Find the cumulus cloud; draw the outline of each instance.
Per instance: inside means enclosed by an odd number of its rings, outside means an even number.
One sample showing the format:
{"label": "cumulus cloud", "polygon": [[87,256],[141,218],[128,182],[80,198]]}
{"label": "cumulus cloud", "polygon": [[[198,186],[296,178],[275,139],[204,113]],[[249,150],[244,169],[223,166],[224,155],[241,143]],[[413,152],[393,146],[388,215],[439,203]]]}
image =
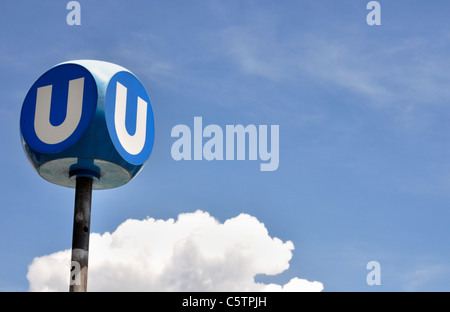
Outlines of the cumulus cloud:
{"label": "cumulus cloud", "polygon": [[[284,242],[277,238],[270,237],[265,225],[253,217],[245,213],[221,223],[206,212],[197,212],[180,214],[177,219],[157,220],[150,218],[143,220],[128,220],[121,224],[113,233],[91,234],[90,243],[89,276],[88,291],[323,291],[323,285],[319,282],[310,282],[304,279],[294,278],[285,285],[256,283],[254,277],[259,274],[276,275],[288,269],[294,247],[291,241]],[[69,281],[70,249],[37,258],[30,264],[27,276],[30,291],[68,291]]]}

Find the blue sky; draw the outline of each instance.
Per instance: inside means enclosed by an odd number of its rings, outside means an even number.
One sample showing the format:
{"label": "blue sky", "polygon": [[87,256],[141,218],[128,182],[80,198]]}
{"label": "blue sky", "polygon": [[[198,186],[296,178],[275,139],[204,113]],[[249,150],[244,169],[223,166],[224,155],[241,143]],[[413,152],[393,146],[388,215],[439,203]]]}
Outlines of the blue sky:
{"label": "blue sky", "polygon": [[[67,26],[65,1],[7,1],[2,2],[3,17],[0,21],[0,70],[1,80],[0,129],[3,147],[0,158],[3,165],[1,191],[0,245],[3,252],[0,261],[0,291],[28,291],[27,270],[33,259],[71,247],[74,190],[53,185],[41,179],[28,162],[20,142],[19,129],[20,110],[27,91],[38,77],[55,64],[73,59],[96,59],[116,63],[129,69],[139,77],[149,94],[155,116],[156,134],[154,150],[144,170],[130,183],[120,188],[94,192],[91,231],[97,233],[112,232],[127,219],[169,219],[186,212],[206,211],[222,222],[243,213],[254,216],[265,225],[270,235],[295,244],[289,269],[275,277],[257,276],[262,281],[284,283],[294,276],[322,282],[326,291],[449,291],[450,183],[450,76],[448,72],[450,44],[449,1],[398,0],[381,2],[382,26],[367,26],[366,0],[268,1],[81,1],[81,26]],[[258,161],[174,161],[171,156],[171,129],[178,124],[193,125],[194,116],[202,116],[204,124],[280,125],[280,166],[275,172],[260,172]],[[382,286],[367,286],[367,263],[373,259],[381,264]]]}

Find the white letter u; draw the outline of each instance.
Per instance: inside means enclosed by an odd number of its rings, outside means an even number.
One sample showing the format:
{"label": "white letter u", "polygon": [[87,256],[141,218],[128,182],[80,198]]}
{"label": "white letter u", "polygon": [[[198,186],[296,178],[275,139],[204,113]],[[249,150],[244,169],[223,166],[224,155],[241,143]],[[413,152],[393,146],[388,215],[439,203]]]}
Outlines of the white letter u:
{"label": "white letter u", "polygon": [[37,137],[43,142],[47,144],[57,144],[67,139],[76,129],[80,121],[82,113],[84,86],[84,78],[81,78],[69,81],[69,86],[66,117],[64,121],[59,126],[53,126],[50,122],[50,115],[52,92],[52,85],[41,87],[37,89],[37,94],[34,125]]}
{"label": "white letter u", "polygon": [[136,125],[136,130],[134,135],[130,135],[127,130],[125,123],[127,99],[127,88],[118,82],[117,81],[116,90],[115,112],[114,119],[116,131],[119,141],[125,150],[132,155],[136,155],[140,153],[144,147],[146,138],[147,110],[147,102],[139,97],[138,96]]}

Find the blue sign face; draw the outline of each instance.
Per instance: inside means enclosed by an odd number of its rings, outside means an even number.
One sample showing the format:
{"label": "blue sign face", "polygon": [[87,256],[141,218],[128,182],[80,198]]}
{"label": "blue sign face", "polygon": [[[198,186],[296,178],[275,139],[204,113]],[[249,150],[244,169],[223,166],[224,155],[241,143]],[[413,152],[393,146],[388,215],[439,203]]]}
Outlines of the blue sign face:
{"label": "blue sign face", "polygon": [[64,64],[56,67],[48,71],[37,80],[29,91],[23,104],[20,123],[21,131],[24,139],[31,148],[41,153],[50,154],[59,152],[75,144],[85,132],[90,124],[97,107],[97,86],[93,77],[89,71],[83,67],[75,64]]}
{"label": "blue sign face", "polygon": [[106,92],[105,103],[105,116],[108,129],[111,139],[116,149],[123,158],[130,163],[136,165],[142,164],[147,160],[151,153],[153,147],[155,134],[153,113],[148,95],[139,80],[129,72],[122,71],[117,73],[111,78]]}
{"label": "blue sign face", "polygon": [[33,85],[26,96],[23,105],[20,120],[22,143],[25,151],[32,165],[43,178],[55,184],[71,187],[75,187],[76,178],[82,176],[92,177],[94,189],[108,189],[126,184],[138,174],[148,159],[153,149],[155,129],[153,112],[148,95],[137,77],[125,68],[115,64],[94,60],[74,60],[57,65],[42,75]]}

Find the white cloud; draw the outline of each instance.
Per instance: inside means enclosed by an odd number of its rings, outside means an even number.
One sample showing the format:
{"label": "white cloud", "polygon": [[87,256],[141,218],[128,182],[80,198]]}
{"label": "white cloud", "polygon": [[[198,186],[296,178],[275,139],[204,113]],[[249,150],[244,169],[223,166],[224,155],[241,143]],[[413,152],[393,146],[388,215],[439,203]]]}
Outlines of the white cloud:
{"label": "white cloud", "polygon": [[323,284],[317,281],[311,282],[304,279],[294,278],[289,282],[283,286],[278,285],[274,284],[270,284],[264,287],[263,291],[274,292],[279,292],[283,291],[288,292],[319,292],[323,290]]}
{"label": "white cloud", "polygon": [[[254,278],[257,274],[276,275],[288,269],[294,247],[291,241],[284,242],[277,238],[270,237],[265,226],[254,217],[244,213],[221,224],[206,212],[198,211],[194,213],[179,214],[178,219],[158,220],[150,218],[143,220],[128,220],[121,224],[113,233],[91,234],[90,249],[88,291],[323,291],[323,283],[294,278],[285,285],[255,283]],[[70,249],[49,255],[35,258],[29,267],[27,276],[30,291],[67,291],[69,280]]]}

